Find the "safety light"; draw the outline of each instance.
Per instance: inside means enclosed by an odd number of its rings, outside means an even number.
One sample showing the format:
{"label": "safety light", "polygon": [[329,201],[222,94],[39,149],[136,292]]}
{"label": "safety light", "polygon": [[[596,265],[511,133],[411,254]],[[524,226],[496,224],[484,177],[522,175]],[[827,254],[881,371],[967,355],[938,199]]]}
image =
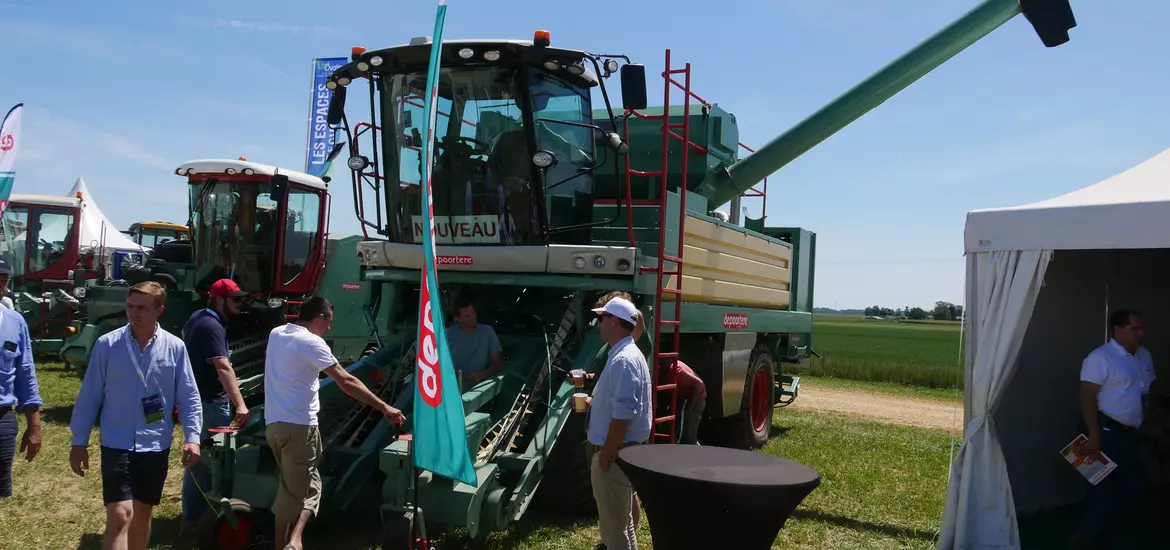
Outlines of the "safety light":
{"label": "safety light", "polygon": [[372,56],[369,61],[371,65],[377,67],[377,66],[381,66],[383,62],[383,58],[380,56]]}
{"label": "safety light", "polygon": [[369,164],[369,161],[363,156],[359,155],[355,155],[350,157],[347,161],[347,165],[351,170],[358,171],[364,170]]}
{"label": "safety light", "polygon": [[556,164],[557,160],[555,156],[551,152],[542,150],[535,153],[532,158],[532,161],[534,165],[541,169],[546,169]]}
{"label": "safety light", "polygon": [[242,156],[237,158],[240,161],[244,161],[248,160],[244,157]]}
{"label": "safety light", "polygon": [[548,47],[551,43],[551,34],[546,30],[535,30],[533,41],[535,46],[540,47]]}
{"label": "safety light", "polygon": [[351,59],[355,61],[358,57],[366,52],[366,48],[359,46],[355,46],[351,48]]}
{"label": "safety light", "polygon": [[604,67],[607,74],[612,74],[617,72],[619,68],[617,60],[610,59],[605,62]]}
{"label": "safety light", "polygon": [[458,56],[464,59],[469,59],[474,56],[474,51],[470,48],[463,48],[458,51]]}

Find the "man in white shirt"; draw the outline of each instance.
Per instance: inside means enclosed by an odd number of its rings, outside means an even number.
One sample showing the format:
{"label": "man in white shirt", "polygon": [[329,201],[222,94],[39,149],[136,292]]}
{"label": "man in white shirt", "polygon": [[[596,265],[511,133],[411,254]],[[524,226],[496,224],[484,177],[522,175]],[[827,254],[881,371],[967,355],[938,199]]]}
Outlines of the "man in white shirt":
{"label": "man in white shirt", "polygon": [[1143,327],[1140,314],[1129,310],[1119,310],[1110,317],[1112,339],[1089,354],[1083,362],[1081,370],[1080,402],[1088,440],[1081,453],[1099,459],[1102,453],[1118,464],[1118,468],[1090,490],[1088,514],[1074,537],[1074,546],[1080,547],[1098,543],[1112,524],[1138,497],[1141,490],[1142,474],[1138,453],[1138,429],[1143,423],[1144,406],[1155,377],[1152,359],[1148,351],[1141,346]]}
{"label": "man in white shirt", "polygon": [[276,524],[276,548],[284,550],[303,550],[302,535],[307,521],[317,513],[322,485],[317,466],[323,450],[317,422],[319,408],[319,372],[325,372],[345,393],[366,405],[377,409],[393,424],[401,425],[405,420],[403,414],[374,395],[363,383],[340,366],[322,337],[330,330],[334,307],[322,297],[316,296],[302,304],[298,320],[273,329],[270,333],[266,355],[264,389],[264,413],[267,441],[274,454],[280,474],[280,484],[273,508]]}

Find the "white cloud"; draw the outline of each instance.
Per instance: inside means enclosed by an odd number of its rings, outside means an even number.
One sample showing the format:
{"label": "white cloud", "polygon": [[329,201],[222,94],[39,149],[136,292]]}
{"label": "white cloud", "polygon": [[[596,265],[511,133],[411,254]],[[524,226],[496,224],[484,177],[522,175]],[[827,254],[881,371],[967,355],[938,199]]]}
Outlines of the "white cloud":
{"label": "white cloud", "polygon": [[234,19],[216,18],[212,20],[204,19],[196,19],[186,20],[187,23],[202,27],[223,28],[254,32],[302,34],[333,34],[338,31],[331,27],[319,25],[293,25],[274,22],[265,22],[245,21]]}
{"label": "white cloud", "polygon": [[138,164],[163,169],[169,172],[175,168],[175,163],[122,135],[93,129],[67,117],[58,116],[47,110],[38,108],[28,108],[24,120],[27,148],[22,153],[28,160],[37,161],[42,160],[49,161],[67,159],[74,161],[110,156],[128,160]]}

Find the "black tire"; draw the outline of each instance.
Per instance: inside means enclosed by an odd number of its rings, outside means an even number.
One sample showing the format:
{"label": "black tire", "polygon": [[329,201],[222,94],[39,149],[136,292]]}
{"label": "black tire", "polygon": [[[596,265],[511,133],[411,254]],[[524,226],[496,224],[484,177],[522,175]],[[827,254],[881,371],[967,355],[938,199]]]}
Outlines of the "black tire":
{"label": "black tire", "polygon": [[537,510],[561,517],[591,517],[597,514],[596,503],[593,496],[590,474],[590,466],[586,461],[587,439],[585,429],[585,414],[571,412],[556,441],[542,475],[542,479],[533,503]]}
{"label": "black tire", "polygon": [[728,424],[726,434],[730,446],[742,449],[757,449],[767,443],[771,428],[771,420],[775,402],[775,361],[768,351],[758,348],[754,351],[744,382],[744,389],[739,413],[727,420]]}
{"label": "black tire", "polygon": [[209,508],[204,514],[197,528],[199,546],[202,550],[273,549],[274,543],[274,527],[271,516],[267,511],[254,511],[248,503],[237,499],[230,499],[230,505],[237,518],[237,527],[234,531],[228,523],[225,515],[216,507]]}
{"label": "black tire", "polygon": [[392,513],[383,520],[381,550],[415,550],[415,530],[412,520],[408,518],[403,514],[396,513]]}

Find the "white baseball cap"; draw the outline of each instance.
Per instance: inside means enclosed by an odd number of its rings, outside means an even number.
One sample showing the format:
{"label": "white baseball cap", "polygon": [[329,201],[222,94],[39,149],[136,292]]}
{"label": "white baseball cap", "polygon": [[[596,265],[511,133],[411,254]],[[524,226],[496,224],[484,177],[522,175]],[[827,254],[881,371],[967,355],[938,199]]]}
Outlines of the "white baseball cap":
{"label": "white baseball cap", "polygon": [[635,306],[629,301],[623,298],[615,297],[607,302],[604,307],[593,309],[594,313],[599,315],[607,313],[632,324],[637,324],[636,318],[637,310]]}

